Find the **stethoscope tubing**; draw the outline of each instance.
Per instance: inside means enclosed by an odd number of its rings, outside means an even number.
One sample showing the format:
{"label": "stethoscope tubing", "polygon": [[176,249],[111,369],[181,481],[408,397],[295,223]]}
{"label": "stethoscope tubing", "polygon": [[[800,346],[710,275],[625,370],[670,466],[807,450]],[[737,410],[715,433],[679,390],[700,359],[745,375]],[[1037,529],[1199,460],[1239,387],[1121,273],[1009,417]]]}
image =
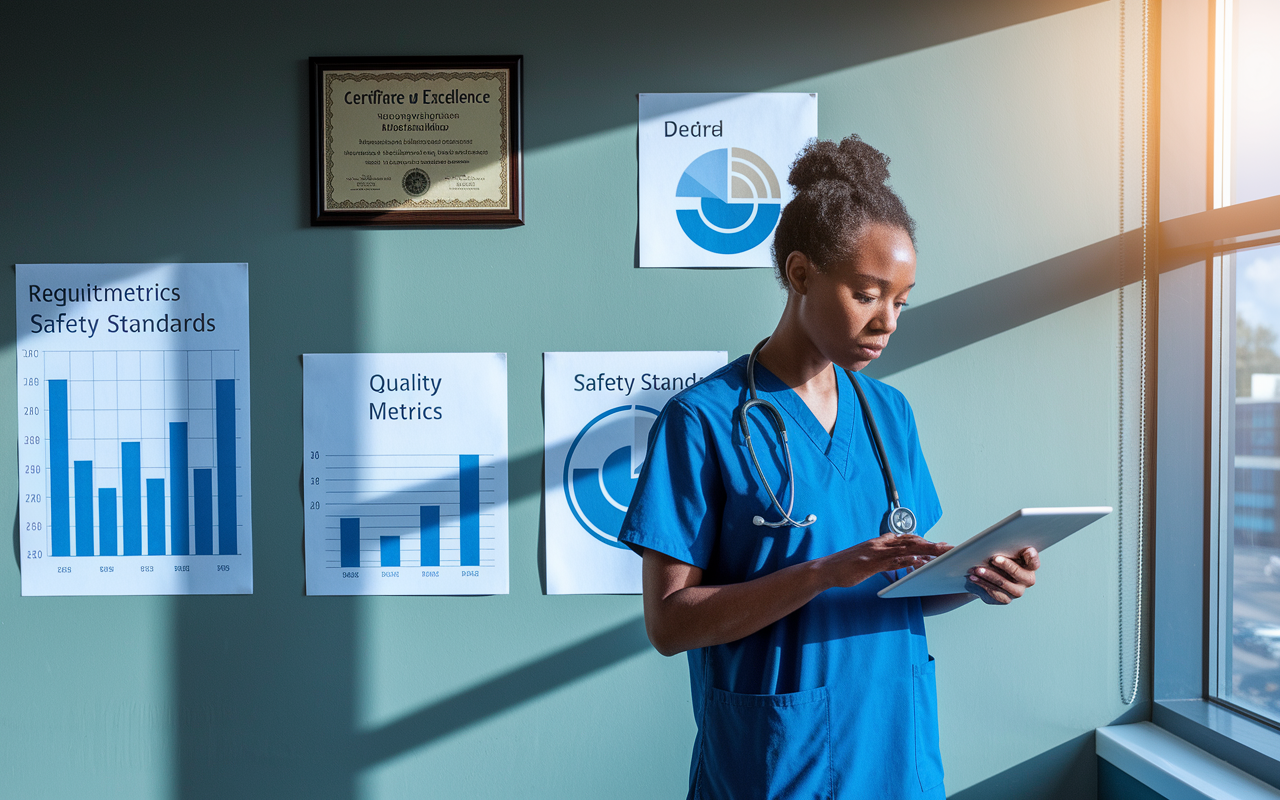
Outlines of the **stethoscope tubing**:
{"label": "stethoscope tubing", "polygon": [[893,509],[900,507],[898,494],[883,442],[876,422],[871,412],[863,390],[851,371],[846,369],[847,374],[859,399],[860,404],[865,416],[881,465],[888,496]]}
{"label": "stethoscope tubing", "polygon": [[[747,374],[748,399],[738,408],[737,416],[753,466],[770,499],[772,506],[781,516],[781,521],[771,522],[758,515],[753,518],[753,525],[773,528],[786,527],[804,528],[817,522],[816,515],[810,514],[798,521],[793,516],[795,497],[795,476],[784,419],[776,407],[758,396],[754,374],[759,351],[768,342],[768,337],[758,343],[749,354],[746,368]],[[783,509],[781,502],[772,490],[755,451],[751,435],[748,414],[753,407],[765,411],[778,435],[786,466],[785,478],[789,492],[788,507]],[[888,518],[890,529],[897,534],[914,532],[915,527],[915,515],[901,505],[883,441],[863,390],[853,372],[846,369],[846,373],[857,395],[878,456],[890,506]]]}

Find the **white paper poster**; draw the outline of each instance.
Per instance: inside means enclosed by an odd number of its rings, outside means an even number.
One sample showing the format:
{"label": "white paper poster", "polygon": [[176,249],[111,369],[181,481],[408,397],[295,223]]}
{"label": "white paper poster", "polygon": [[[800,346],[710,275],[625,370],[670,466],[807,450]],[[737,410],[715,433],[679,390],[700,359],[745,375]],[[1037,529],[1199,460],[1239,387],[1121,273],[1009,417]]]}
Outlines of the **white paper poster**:
{"label": "white paper poster", "polygon": [[644,94],[639,95],[638,167],[639,181],[639,266],[644,267],[772,267],[772,235],[782,209],[793,193],[786,181],[792,162],[808,140],[817,136],[817,95],[808,93]]}
{"label": "white paper poster", "polygon": [[454,354],[325,354],[304,356],[304,485],[307,594],[315,595],[453,595],[506,594],[509,590],[507,388],[505,353],[458,353]]}
{"label": "white paper poster", "polygon": [[549,594],[620,594],[641,592],[641,558],[617,538],[647,451],[649,431],[669,398],[727,364],[726,351],[691,352],[576,352],[544,353],[545,437],[545,487],[547,590]]}
{"label": "white paper poster", "polygon": [[247,264],[17,264],[17,390],[22,592],[26,595],[250,594],[252,590],[250,395]]}

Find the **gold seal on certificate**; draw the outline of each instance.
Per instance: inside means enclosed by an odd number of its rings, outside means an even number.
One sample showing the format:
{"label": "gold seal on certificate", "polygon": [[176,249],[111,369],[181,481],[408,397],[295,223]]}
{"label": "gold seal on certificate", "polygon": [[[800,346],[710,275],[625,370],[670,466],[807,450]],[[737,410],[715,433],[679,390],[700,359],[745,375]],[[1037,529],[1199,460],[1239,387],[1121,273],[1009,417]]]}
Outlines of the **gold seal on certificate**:
{"label": "gold seal on certificate", "polygon": [[498,225],[523,223],[520,114],[522,57],[311,58],[312,130],[312,225]]}

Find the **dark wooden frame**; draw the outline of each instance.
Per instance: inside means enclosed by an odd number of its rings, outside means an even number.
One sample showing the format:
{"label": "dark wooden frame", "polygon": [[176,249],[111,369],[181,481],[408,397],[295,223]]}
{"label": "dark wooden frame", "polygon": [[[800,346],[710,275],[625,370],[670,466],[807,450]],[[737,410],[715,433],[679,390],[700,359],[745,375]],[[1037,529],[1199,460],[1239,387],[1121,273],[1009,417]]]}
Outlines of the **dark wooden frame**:
{"label": "dark wooden frame", "polygon": [[[505,227],[524,224],[522,108],[522,55],[500,56],[360,57],[312,57],[309,61],[311,120],[311,225],[316,226],[347,225],[373,227],[469,227],[480,226]],[[507,112],[509,137],[507,172],[509,205],[506,209],[430,210],[404,209],[372,210],[326,210],[323,203],[324,103],[324,73],[337,71],[385,70],[390,69],[418,70],[485,69],[508,69],[509,102]]]}

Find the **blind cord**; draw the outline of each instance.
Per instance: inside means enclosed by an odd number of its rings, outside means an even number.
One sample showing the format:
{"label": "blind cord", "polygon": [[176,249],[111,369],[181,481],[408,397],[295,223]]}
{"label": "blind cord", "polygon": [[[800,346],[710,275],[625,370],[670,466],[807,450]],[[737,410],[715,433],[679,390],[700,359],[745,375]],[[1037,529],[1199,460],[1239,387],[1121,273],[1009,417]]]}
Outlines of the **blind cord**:
{"label": "blind cord", "polygon": [[1124,705],[1132,704],[1137,697],[1141,675],[1142,631],[1142,609],[1146,520],[1147,395],[1148,237],[1147,167],[1148,163],[1148,61],[1149,6],[1147,0],[1142,0],[1141,59],[1140,224],[1141,236],[1141,256],[1139,281],[1139,315],[1136,479],[1134,510],[1134,608],[1132,685],[1126,689],[1126,680],[1124,579],[1126,574],[1125,517],[1128,460],[1126,443],[1125,406],[1127,396],[1125,301],[1127,282],[1125,251],[1126,125],[1126,1],[1119,0],[1119,76],[1119,249],[1118,342],[1119,421],[1117,525],[1118,529],[1118,656],[1120,694]]}

